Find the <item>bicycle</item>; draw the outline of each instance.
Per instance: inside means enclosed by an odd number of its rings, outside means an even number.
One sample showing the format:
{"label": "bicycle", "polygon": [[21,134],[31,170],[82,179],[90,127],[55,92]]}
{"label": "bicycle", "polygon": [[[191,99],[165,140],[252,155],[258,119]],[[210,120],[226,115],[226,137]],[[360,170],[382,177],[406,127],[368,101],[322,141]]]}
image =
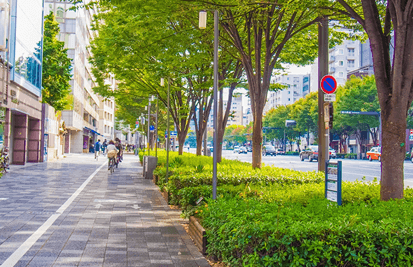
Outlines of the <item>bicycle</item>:
{"label": "bicycle", "polygon": [[112,175],[113,171],[114,173],[115,165],[116,165],[115,158],[111,157],[110,159],[109,157],[108,167],[108,169]]}

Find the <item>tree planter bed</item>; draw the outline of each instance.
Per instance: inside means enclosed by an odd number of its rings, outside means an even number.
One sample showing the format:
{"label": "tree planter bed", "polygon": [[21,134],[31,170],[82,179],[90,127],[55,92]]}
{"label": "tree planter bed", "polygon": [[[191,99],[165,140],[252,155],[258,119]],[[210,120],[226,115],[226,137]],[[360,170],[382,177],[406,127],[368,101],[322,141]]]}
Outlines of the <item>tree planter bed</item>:
{"label": "tree planter bed", "polygon": [[189,233],[195,244],[203,255],[206,255],[206,251],[207,241],[205,230],[199,223],[197,219],[193,216],[192,215],[189,219]]}

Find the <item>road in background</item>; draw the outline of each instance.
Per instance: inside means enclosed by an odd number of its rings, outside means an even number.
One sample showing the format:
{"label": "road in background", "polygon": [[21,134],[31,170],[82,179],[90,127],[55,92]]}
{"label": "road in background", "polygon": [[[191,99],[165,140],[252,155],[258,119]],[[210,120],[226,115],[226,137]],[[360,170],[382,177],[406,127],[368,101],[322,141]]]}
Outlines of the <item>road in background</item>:
{"label": "road in background", "polygon": [[[376,178],[380,181],[381,167],[381,163],[376,160],[375,161],[347,159],[341,159],[343,166],[343,180],[350,181],[361,180],[364,176],[369,182]],[[262,156],[262,162],[266,165],[271,165],[277,167],[285,168],[302,171],[317,171],[318,167],[317,161],[310,162],[307,160],[303,161],[297,156],[277,155],[279,156]],[[231,150],[223,150],[223,157],[227,159],[234,159],[251,163],[252,161],[252,156],[251,152],[244,154],[239,154],[235,153]],[[405,181],[405,186],[413,187],[413,163],[409,161],[405,161],[404,167]],[[191,148],[190,153],[196,153],[196,150]],[[333,160],[331,161],[337,161],[338,159]]]}

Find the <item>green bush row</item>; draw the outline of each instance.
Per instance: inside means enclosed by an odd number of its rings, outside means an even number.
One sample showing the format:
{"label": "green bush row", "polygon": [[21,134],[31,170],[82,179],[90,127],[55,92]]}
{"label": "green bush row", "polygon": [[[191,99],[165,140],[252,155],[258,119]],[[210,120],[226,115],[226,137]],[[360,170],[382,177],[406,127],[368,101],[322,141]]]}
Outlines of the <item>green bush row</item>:
{"label": "green bush row", "polygon": [[368,205],[362,202],[352,203],[340,207],[324,199],[313,199],[305,206],[298,203],[289,203],[265,202],[252,198],[245,199],[222,197],[215,201],[201,207],[198,212],[202,225],[206,230],[208,242],[207,253],[216,257],[231,266],[411,266],[413,262],[413,216],[411,216],[412,204],[411,200],[404,200],[384,202],[374,200]]}

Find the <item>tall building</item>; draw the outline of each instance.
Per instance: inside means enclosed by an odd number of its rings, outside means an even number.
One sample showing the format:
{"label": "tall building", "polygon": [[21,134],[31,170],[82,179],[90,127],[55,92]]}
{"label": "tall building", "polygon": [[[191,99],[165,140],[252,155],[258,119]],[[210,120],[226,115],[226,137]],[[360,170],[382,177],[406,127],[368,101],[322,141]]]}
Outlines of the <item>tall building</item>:
{"label": "tall building", "polygon": [[[46,15],[53,11],[60,26],[60,34],[59,39],[65,42],[65,46],[68,50],[68,55],[72,60],[72,71],[73,77],[70,82],[71,88],[71,95],[73,100],[71,109],[62,111],[62,117],[65,122],[68,133],[65,137],[65,153],[76,153],[89,152],[92,144],[99,138],[113,137],[114,129],[114,101],[111,99],[104,99],[93,92],[94,83],[91,71],[91,66],[88,60],[91,55],[89,45],[95,33],[91,30],[91,20],[96,12],[93,8],[87,9],[78,9],[75,11],[69,9],[73,5],[67,1],[53,0],[45,0],[44,10]],[[115,82],[110,78],[108,82],[114,86]]]}
{"label": "tall building", "polygon": [[42,115],[41,92],[42,83],[43,25],[43,0],[24,1],[20,0],[1,0],[0,5],[0,77],[1,81],[0,98],[0,144],[9,147],[9,156],[12,164],[22,165],[28,162],[41,162],[40,152],[41,148]]}
{"label": "tall building", "polygon": [[304,97],[305,95],[309,93],[310,87],[310,75],[294,74],[289,74],[287,75],[278,75],[271,78],[271,83],[277,83],[286,86],[286,88],[275,92],[271,91],[268,93],[266,105],[264,109],[264,115],[271,109],[283,105],[283,106],[287,105],[292,104],[300,98]]}
{"label": "tall building", "polygon": [[[104,98],[99,96],[100,103],[99,112],[99,123],[98,132],[102,134],[102,138],[105,139],[110,140],[114,139],[114,135],[115,103],[113,99]],[[110,77],[106,80],[106,84],[109,85],[112,91],[116,90],[117,83],[112,74],[108,76]]]}
{"label": "tall building", "polygon": [[[230,110],[230,115],[227,122],[227,126],[230,125],[243,125],[243,113],[242,98],[242,94],[237,95],[233,96],[231,105]],[[224,101],[224,110],[226,109],[228,102],[226,101]]]}
{"label": "tall building", "polygon": [[329,74],[335,77],[338,85],[344,85],[347,79],[347,73],[360,68],[361,64],[361,56],[360,58],[361,45],[359,41],[345,40],[342,45],[338,45],[333,48],[329,50]]}
{"label": "tall building", "polygon": [[[227,125],[243,125],[243,113],[242,98],[242,94],[235,94],[232,99],[232,101],[230,109],[230,114],[228,118]],[[209,128],[213,128],[213,105],[212,105],[210,114],[208,120],[207,127]],[[224,112],[225,112],[228,102],[227,100],[224,100],[223,107]]]}
{"label": "tall building", "polygon": [[[369,41],[362,43],[359,41],[346,40],[341,44],[329,50],[329,74],[336,78],[338,85],[344,85],[348,78],[353,75],[359,77],[374,74],[373,65],[373,61]],[[311,92],[315,92],[319,89],[318,78],[318,60],[316,59],[315,63],[311,67]],[[390,52],[392,55],[392,50]]]}

